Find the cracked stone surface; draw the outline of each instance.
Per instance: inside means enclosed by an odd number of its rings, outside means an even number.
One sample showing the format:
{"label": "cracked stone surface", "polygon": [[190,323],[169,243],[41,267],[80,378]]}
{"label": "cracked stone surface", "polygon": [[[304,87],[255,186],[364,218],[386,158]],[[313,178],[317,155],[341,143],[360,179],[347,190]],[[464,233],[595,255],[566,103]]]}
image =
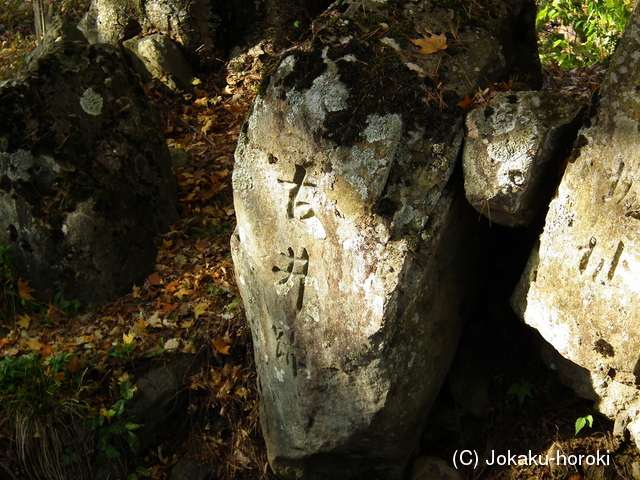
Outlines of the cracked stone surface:
{"label": "cracked stone surface", "polygon": [[[252,330],[261,396],[261,420],[272,468],[283,479],[399,479],[406,475],[409,458],[421,435],[423,422],[446,374],[458,339],[468,286],[472,283],[470,232],[478,219],[451,176],[461,149],[462,127],[457,103],[468,93],[470,77],[477,82],[501,78],[513,67],[515,42],[514,17],[533,5],[527,2],[514,2],[514,9],[505,9],[503,3],[493,3],[486,31],[472,26],[461,36],[468,48],[460,49],[455,62],[443,54],[416,58],[415,47],[399,29],[380,36],[366,34],[380,27],[381,17],[390,25],[403,25],[409,33],[424,27],[438,33],[447,29],[455,12],[427,2],[405,2],[390,9],[383,1],[335,2],[336,14],[307,47],[288,51],[266,78],[239,141],[233,178],[234,197],[238,226],[231,240],[238,284]],[[442,77],[442,90],[428,76],[442,62],[451,62]],[[461,72],[457,65],[468,65],[467,72]]]}
{"label": "cracked stone surface", "polygon": [[[628,24],[602,87],[598,113],[591,121],[591,126],[582,130],[577,140],[576,149],[548,212],[538,248],[533,252],[519,286],[512,298],[512,304],[528,325],[536,328],[558,353],[580,370],[580,375],[567,374],[577,392],[588,398],[596,398],[596,406],[603,413],[628,427],[636,443],[640,443],[640,425],[636,413],[640,405],[640,337],[636,334],[640,317],[640,246],[638,238],[640,215],[640,192],[638,188],[638,174],[640,166],[640,139],[638,135],[640,68],[640,28],[637,7]],[[557,369],[571,371],[563,363],[557,362]]]}

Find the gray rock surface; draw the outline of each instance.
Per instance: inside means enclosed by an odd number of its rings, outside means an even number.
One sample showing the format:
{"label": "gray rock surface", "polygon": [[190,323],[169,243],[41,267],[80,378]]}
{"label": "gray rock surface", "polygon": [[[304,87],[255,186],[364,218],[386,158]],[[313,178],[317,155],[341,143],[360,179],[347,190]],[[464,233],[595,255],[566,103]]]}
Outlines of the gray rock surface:
{"label": "gray rock surface", "polygon": [[240,290],[252,330],[261,392],[261,420],[272,468],[282,478],[329,479],[398,479],[407,473],[409,457],[417,444],[426,415],[444,379],[460,332],[464,292],[471,280],[469,232],[477,219],[450,180],[461,146],[461,122],[456,104],[472,86],[498,78],[510,70],[515,54],[514,14],[533,4],[516,2],[510,10],[497,1],[490,9],[498,17],[486,18],[486,30],[477,27],[459,28],[462,48],[449,54],[416,55],[416,47],[407,40],[426,28],[438,34],[449,29],[456,12],[427,3],[400,2],[391,9],[384,2],[356,1],[333,4],[338,12],[306,47],[288,51],[266,79],[239,141],[233,179],[238,228],[232,238],[232,251]]}
{"label": "gray rock surface", "polygon": [[547,204],[558,181],[558,167],[561,162],[563,154],[567,152],[578,130],[582,105],[562,95],[549,92],[520,91],[499,93],[486,107],[469,112],[466,118],[467,133],[463,156],[466,197],[473,207],[493,222],[511,227],[528,225],[542,206]]}
{"label": "gray rock surface", "polygon": [[461,480],[462,478],[459,472],[453,468],[443,460],[436,457],[422,456],[415,460],[410,480]]}
{"label": "gray rock surface", "polygon": [[214,36],[216,29],[223,21],[224,17],[213,12],[214,3],[218,9],[225,5],[207,0],[93,0],[87,13],[78,26],[82,31],[90,43],[107,43],[115,45],[149,31],[155,31],[167,36],[182,48],[189,61],[193,65],[209,61],[214,57]]}
{"label": "gray rock surface", "polygon": [[30,280],[38,299],[47,300],[60,293],[66,298],[87,302],[111,299],[128,291],[134,282],[140,282],[152,271],[156,255],[157,234],[163,232],[177,218],[175,182],[170,169],[170,156],[156,117],[132,73],[124,66],[124,59],[113,47],[62,42],[52,44],[55,48],[37,61],[25,78],[6,83],[0,90],[0,244],[8,245],[18,276]]}
{"label": "gray rock surface", "polygon": [[515,310],[533,327],[565,358],[589,371],[591,377],[584,380],[587,384],[575,390],[592,389],[598,395],[597,408],[611,418],[629,418],[628,429],[640,444],[640,423],[636,414],[640,406],[638,387],[640,383],[640,337],[636,333],[640,328],[640,248],[638,233],[640,214],[639,170],[640,166],[640,138],[638,134],[640,69],[640,20],[637,7],[628,24],[602,87],[598,113],[589,127],[581,131],[574,154],[548,212],[538,248],[531,256],[528,267],[512,300]]}
{"label": "gray rock surface", "polygon": [[140,38],[136,38],[124,41],[123,46],[131,61],[135,71],[140,74],[144,81],[148,81],[153,77],[157,78],[170,90],[174,92],[191,92],[193,88],[192,82],[194,75],[191,67],[176,44],[167,36],[160,34],[154,34]]}

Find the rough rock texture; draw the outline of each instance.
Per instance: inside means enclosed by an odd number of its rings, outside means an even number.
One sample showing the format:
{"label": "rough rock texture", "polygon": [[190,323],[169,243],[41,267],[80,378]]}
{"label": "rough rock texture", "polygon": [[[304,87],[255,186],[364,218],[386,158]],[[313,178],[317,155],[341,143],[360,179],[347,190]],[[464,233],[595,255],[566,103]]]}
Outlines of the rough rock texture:
{"label": "rough rock texture", "polygon": [[486,107],[471,111],[466,118],[467,133],[463,156],[463,163],[466,197],[475,209],[489,218],[492,222],[511,227],[528,225],[542,206],[547,204],[557,183],[559,163],[573,141],[579,127],[582,105],[562,95],[548,92],[521,91],[499,93]]}
{"label": "rough rock texture", "polygon": [[156,253],[156,234],[164,231],[177,216],[175,183],[170,168],[170,156],[156,118],[131,72],[123,66],[123,58],[112,47],[56,43],[54,49],[40,59],[25,78],[6,83],[0,91],[0,244],[12,246],[9,251],[19,276],[30,280],[39,298],[48,299],[61,292],[64,297],[85,302],[106,300],[124,293],[152,271]]}
{"label": "rough rock texture", "polygon": [[[460,332],[462,293],[470,281],[467,240],[476,216],[449,181],[461,147],[461,129],[458,103],[469,90],[507,74],[516,51],[516,15],[533,4],[513,2],[514,11],[502,2],[487,4],[484,19],[424,2],[353,1],[334,3],[334,15],[305,48],[288,51],[266,79],[239,141],[233,179],[238,228],[231,241],[239,286],[253,333],[262,402],[261,419],[272,469],[283,478],[328,479],[398,479],[404,474],[430,406],[446,374]],[[450,35],[448,54],[418,55],[409,40],[424,28],[439,33],[460,21],[458,45]],[[533,54],[522,45],[517,58]]]}
{"label": "rough rock texture", "polygon": [[423,456],[417,458],[414,464],[410,480],[461,480],[461,476],[460,473],[449,465],[443,460],[436,457],[431,457]]}
{"label": "rough rock texture", "polygon": [[189,92],[193,90],[192,82],[194,75],[191,67],[176,44],[169,38],[161,34],[154,34],[140,38],[136,38],[125,41],[123,45],[135,71],[140,74],[144,81],[148,81],[153,77],[157,78],[172,91],[176,92],[181,91]]}
{"label": "rough rock texture", "polygon": [[592,389],[598,397],[597,406],[601,412],[620,421],[627,417],[631,422],[627,427],[640,444],[640,422],[636,414],[640,406],[638,387],[640,383],[640,337],[636,333],[640,328],[640,246],[638,234],[640,215],[640,197],[638,172],[640,167],[640,137],[637,132],[640,115],[640,99],[638,92],[640,81],[640,19],[637,7],[628,24],[602,88],[598,114],[592,121],[592,126],[581,131],[575,152],[563,178],[556,197],[551,203],[538,249],[534,251],[520,285],[512,300],[516,311],[566,358],[589,371],[590,375],[576,391]]}
{"label": "rough rock texture", "polygon": [[225,19],[212,11],[212,3],[208,0],[93,0],[89,10],[80,23],[79,27],[91,43],[100,43],[119,44],[123,41],[135,37],[141,33],[152,30],[166,35],[182,47],[191,62],[203,62],[213,55],[213,40],[216,27]]}

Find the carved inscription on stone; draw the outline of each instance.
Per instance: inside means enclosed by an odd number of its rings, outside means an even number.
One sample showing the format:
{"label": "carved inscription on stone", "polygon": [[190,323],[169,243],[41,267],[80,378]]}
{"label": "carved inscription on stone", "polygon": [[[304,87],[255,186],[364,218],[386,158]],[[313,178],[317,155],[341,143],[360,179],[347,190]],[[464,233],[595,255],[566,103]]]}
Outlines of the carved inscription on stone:
{"label": "carved inscription on stone", "polygon": [[[614,276],[625,247],[624,242],[619,241],[612,255],[606,271],[606,277],[609,282],[611,282]],[[579,270],[581,274],[587,269],[593,252],[597,244],[597,240],[595,237],[591,237],[587,245],[579,248],[582,252],[579,264]],[[600,258],[600,259],[592,274],[592,281],[596,281],[606,262],[604,258]]]}
{"label": "carved inscription on stone", "polygon": [[296,256],[293,248],[289,247],[286,253],[281,253],[279,261],[271,270],[275,273],[277,278],[276,285],[279,294],[286,294],[293,287],[297,285],[298,289],[296,303],[296,307],[299,312],[302,308],[304,298],[305,282],[307,276],[309,263],[309,256],[306,248],[302,248]]}
{"label": "carved inscription on stone", "polygon": [[290,189],[289,194],[289,199],[287,205],[287,214],[288,218],[295,218],[303,220],[314,216],[313,210],[309,202],[305,201],[306,195],[305,189],[317,186],[307,180],[307,170],[300,165],[296,165],[294,175],[292,180],[288,180],[278,179],[278,182],[289,185]]}

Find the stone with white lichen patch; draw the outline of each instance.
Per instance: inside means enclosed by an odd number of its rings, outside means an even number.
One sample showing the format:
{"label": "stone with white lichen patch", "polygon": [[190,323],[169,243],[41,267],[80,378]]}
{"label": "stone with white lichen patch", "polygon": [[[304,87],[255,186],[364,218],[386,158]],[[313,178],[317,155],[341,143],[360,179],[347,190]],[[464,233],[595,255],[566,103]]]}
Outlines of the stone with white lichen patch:
{"label": "stone with white lichen patch", "polygon": [[159,126],[143,92],[116,48],[105,45],[88,46],[69,42],[55,42],[33,64],[27,74],[0,87],[0,176],[3,186],[0,192],[0,244],[11,247],[12,262],[19,277],[30,280],[36,298],[45,302],[58,294],[87,303],[112,299],[124,293],[152,271],[156,254],[155,234],[164,231],[177,216],[175,183],[170,168],[170,156]]}
{"label": "stone with white lichen patch", "polygon": [[[420,58],[406,38],[391,42],[371,33],[382,22],[413,32],[423,27],[440,32],[450,27],[451,9],[398,1],[390,11],[381,1],[343,2],[340,17],[321,30],[309,45],[289,50],[261,84],[260,93],[238,141],[233,182],[238,227],[232,238],[232,251],[239,287],[251,326],[261,389],[261,420],[272,468],[282,479],[400,479],[421,434],[420,427],[443,381],[458,338],[464,294],[475,276],[468,268],[473,249],[466,243],[477,220],[458,189],[449,184],[461,146],[462,131],[457,101],[469,90],[469,82],[499,76],[515,58],[501,46],[513,39],[496,39],[491,33],[459,28],[464,49],[449,53]],[[426,74],[440,68],[448,71],[442,92]],[[498,8],[507,17],[491,20],[503,25],[513,25],[509,9]],[[468,65],[470,74],[459,72],[458,64]],[[373,27],[364,25],[371,17],[377,20]]]}
{"label": "stone with white lichen patch", "polygon": [[89,114],[95,116],[99,115],[102,111],[103,103],[103,97],[99,93],[95,92],[92,88],[87,88],[80,99],[80,104],[84,112]]}
{"label": "stone with white lichen patch", "polygon": [[557,181],[557,173],[564,154],[576,135],[583,106],[565,96],[548,92],[501,92],[484,107],[470,111],[466,118],[467,133],[463,156],[463,165],[466,197],[474,208],[495,223],[512,227],[528,225],[542,206],[548,202]]}

